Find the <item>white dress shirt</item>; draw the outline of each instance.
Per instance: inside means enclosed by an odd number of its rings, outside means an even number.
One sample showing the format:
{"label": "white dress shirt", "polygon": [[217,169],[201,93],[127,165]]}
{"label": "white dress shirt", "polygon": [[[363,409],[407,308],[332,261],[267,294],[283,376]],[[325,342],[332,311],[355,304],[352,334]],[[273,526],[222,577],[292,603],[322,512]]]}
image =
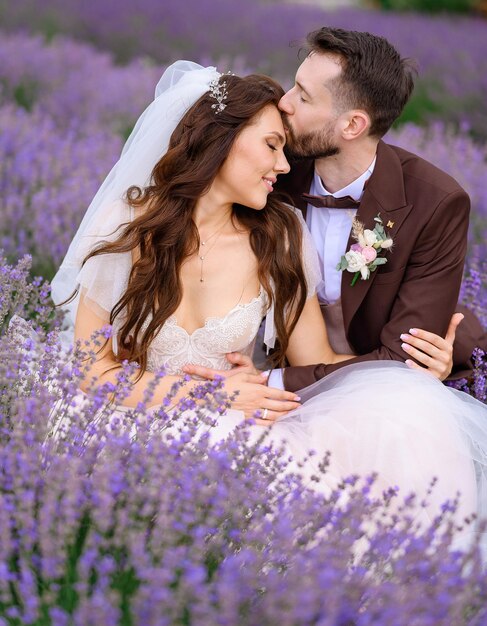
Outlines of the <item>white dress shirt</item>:
{"label": "white dress shirt", "polygon": [[[339,262],[346,249],[353,219],[357,213],[357,208],[343,209],[315,207],[308,203],[306,221],[317,249],[323,278],[317,290],[319,301],[330,305],[340,299],[342,272],[336,269]],[[375,167],[376,156],[364,173],[345,187],[332,194],[325,187],[316,170],[309,193],[313,195],[332,195],[338,198],[349,195],[355,200],[360,201],[363,194],[365,183],[370,177]],[[284,390],[282,369],[275,369],[270,374],[268,384]]]}

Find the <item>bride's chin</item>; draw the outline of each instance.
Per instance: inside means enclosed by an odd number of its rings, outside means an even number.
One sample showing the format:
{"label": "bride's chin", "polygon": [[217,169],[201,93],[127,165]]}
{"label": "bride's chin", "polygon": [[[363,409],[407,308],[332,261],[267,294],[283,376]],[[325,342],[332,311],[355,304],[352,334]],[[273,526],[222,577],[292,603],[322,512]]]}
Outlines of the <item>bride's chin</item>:
{"label": "bride's chin", "polygon": [[267,196],[258,203],[256,202],[252,205],[249,207],[257,211],[261,211],[262,210],[266,207],[268,199],[268,196],[266,195]]}
{"label": "bride's chin", "polygon": [[256,211],[261,211],[266,208],[267,202],[267,200],[264,204],[260,204],[258,205],[254,203],[250,204],[250,203],[243,205],[249,209]]}

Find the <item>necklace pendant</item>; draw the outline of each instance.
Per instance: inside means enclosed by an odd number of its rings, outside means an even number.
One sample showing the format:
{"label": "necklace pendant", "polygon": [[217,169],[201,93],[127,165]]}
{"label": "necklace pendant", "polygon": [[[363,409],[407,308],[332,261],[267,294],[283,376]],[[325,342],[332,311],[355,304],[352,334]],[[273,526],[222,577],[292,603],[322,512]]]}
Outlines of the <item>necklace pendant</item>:
{"label": "necklace pendant", "polygon": [[202,278],[200,278],[200,283],[203,283],[204,281],[204,279]]}
{"label": "necklace pendant", "polygon": [[199,257],[201,261],[203,261],[205,257],[203,256],[201,256]]}
{"label": "necklace pendant", "polygon": [[201,246],[205,246],[206,244],[206,242],[202,241],[201,244]]}

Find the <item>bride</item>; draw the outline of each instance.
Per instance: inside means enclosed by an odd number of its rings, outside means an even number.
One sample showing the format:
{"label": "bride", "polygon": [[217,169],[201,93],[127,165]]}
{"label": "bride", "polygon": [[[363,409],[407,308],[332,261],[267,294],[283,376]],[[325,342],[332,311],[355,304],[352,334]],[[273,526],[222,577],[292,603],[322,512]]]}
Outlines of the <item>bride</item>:
{"label": "bride", "polygon": [[[159,368],[164,367],[167,374],[159,383],[153,403],[160,403],[189,363],[219,369],[230,368],[227,353],[252,354],[259,326],[265,316],[265,341],[278,365],[286,358],[291,364],[334,363],[351,357],[332,352],[315,293],[321,277],[314,247],[300,213],[270,196],[277,176],[290,170],[284,154],[285,134],[277,105],[284,91],[270,78],[254,75],[241,78],[187,62],[177,62],[166,71],[157,87],[155,100],[142,115],[125,146],[120,159],[96,195],[53,282],[53,297],[58,304],[67,301],[75,288],[77,296],[68,303],[76,339],[89,340],[94,332],[110,322],[113,328],[112,339],[101,349],[91,372],[101,382],[114,381],[121,359],[139,362],[140,367],[124,405],[136,406]],[[459,516],[485,510],[487,447],[487,408],[466,395],[448,389],[431,376],[392,362],[373,362],[345,367],[297,394],[267,387],[262,375],[241,373],[224,380],[227,393],[239,392],[230,410],[216,418],[213,437],[228,436],[238,422],[262,409],[264,413],[251,428],[256,438],[271,423],[270,438],[284,445],[297,462],[314,448],[319,459],[330,449],[332,462],[319,487],[326,491],[348,475],[378,473],[376,489],[398,486],[405,495],[412,491],[425,495],[433,476],[439,480],[429,504],[421,513],[426,519],[437,513],[439,504],[461,492]],[[310,459],[301,472],[310,476],[317,472]],[[199,383],[195,379],[178,392],[180,396]]]}

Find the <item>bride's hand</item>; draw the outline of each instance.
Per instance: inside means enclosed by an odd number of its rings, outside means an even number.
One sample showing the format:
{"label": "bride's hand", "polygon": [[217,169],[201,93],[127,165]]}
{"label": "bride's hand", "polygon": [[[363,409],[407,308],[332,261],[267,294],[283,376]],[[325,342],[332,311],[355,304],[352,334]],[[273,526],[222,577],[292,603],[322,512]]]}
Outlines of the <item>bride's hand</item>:
{"label": "bride's hand", "polygon": [[232,353],[227,353],[226,358],[232,366],[232,369],[228,370],[218,370],[197,365],[189,364],[182,368],[184,372],[192,376],[197,376],[205,379],[212,380],[217,376],[224,378],[228,378],[240,373],[245,373],[262,376],[262,384],[265,384],[268,376],[255,367],[252,360],[249,356],[236,352]]}
{"label": "bride's hand", "polygon": [[240,372],[244,372],[257,375],[263,374],[265,376],[260,370],[256,368],[253,362],[251,357],[237,352],[226,353],[226,358],[232,366],[232,368],[229,372],[230,376]]}
{"label": "bride's hand", "polygon": [[227,377],[224,384],[224,389],[229,396],[237,394],[231,404],[232,409],[243,411],[246,418],[254,418],[257,424],[269,426],[277,419],[292,410],[300,407],[300,397],[294,393],[268,386],[262,383],[262,375],[258,375],[241,372],[235,375]]}
{"label": "bride's hand", "polygon": [[441,381],[445,380],[451,372],[453,365],[453,344],[455,339],[456,329],[464,317],[462,313],[455,313],[452,317],[445,338],[421,329],[411,329],[409,334],[404,334],[400,336],[403,341],[402,349],[410,356],[423,365],[419,365],[410,359],[406,361],[407,365],[413,369],[426,370]]}
{"label": "bride's hand", "polygon": [[[300,398],[294,393],[267,386],[267,375],[262,373],[257,374],[245,371],[223,370],[217,370],[195,365],[188,365],[183,367],[183,371],[188,374],[209,380],[214,380],[217,376],[225,379],[224,388],[229,397],[238,392],[231,404],[231,408],[242,411],[246,418],[254,418],[257,424],[269,426],[277,419],[292,410],[300,406]],[[260,414],[266,419],[260,419],[256,414]]]}

